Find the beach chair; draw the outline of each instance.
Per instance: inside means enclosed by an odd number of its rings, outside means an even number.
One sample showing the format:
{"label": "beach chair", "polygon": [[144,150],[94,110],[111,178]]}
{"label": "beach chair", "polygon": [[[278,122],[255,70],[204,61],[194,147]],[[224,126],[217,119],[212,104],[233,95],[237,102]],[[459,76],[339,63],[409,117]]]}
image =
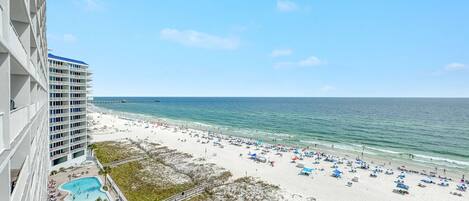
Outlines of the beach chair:
{"label": "beach chair", "polygon": [[347,185],[346,186],[350,187],[354,184],[351,182],[347,182]]}

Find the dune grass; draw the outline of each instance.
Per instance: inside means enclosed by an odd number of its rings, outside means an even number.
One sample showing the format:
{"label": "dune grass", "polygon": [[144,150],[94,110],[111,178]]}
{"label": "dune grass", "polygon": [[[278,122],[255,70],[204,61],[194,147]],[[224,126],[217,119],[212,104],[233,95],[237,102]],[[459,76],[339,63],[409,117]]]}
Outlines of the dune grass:
{"label": "dune grass", "polygon": [[98,142],[100,143],[96,143],[95,142],[96,146],[94,150],[95,155],[99,160],[102,164],[110,163],[111,162],[121,160],[132,156],[134,154],[133,153],[123,146],[115,143],[113,142]]}
{"label": "dune grass", "polygon": [[[162,200],[176,194],[194,187],[194,184],[190,183],[180,184],[167,184],[149,183],[147,178],[151,178],[151,175],[142,170],[144,169],[144,161],[135,161],[124,164],[112,168],[110,175],[129,201],[153,201]],[[113,142],[98,142],[94,149],[95,155],[99,160],[100,162],[104,164],[120,160],[134,156],[138,154],[125,145]]]}
{"label": "dune grass", "polygon": [[143,169],[141,163],[136,161],[124,164],[114,168],[111,173],[111,176],[129,201],[149,201],[162,200],[180,192],[187,190],[195,186],[190,183],[181,184],[177,185],[165,184],[157,184],[146,182],[142,179],[150,175],[146,175],[144,171],[139,171]]}

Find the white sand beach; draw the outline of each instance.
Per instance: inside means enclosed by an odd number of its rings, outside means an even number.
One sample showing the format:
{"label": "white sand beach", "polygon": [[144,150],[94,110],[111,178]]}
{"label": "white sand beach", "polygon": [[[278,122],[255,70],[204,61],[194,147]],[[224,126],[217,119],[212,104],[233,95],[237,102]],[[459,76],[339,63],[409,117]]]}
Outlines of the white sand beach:
{"label": "white sand beach", "polygon": [[[91,128],[92,141],[111,141],[125,138],[138,139],[143,139],[160,144],[179,151],[191,154],[195,157],[205,158],[209,162],[214,163],[232,172],[235,179],[244,176],[252,176],[272,184],[277,185],[290,196],[297,195],[292,200],[308,197],[313,197],[318,200],[349,201],[370,201],[374,200],[387,201],[407,200],[412,201],[432,200],[439,201],[443,200],[468,201],[469,193],[456,190],[457,181],[450,181],[448,187],[443,187],[436,184],[425,184],[426,188],[417,186],[425,176],[406,172],[405,184],[409,186],[409,194],[403,195],[393,192],[396,187],[396,178],[401,172],[396,169],[397,167],[383,167],[384,171],[389,168],[394,170],[394,175],[388,175],[383,172],[379,173],[377,177],[369,177],[376,164],[370,164],[370,170],[356,168],[356,173],[348,172],[351,168],[344,159],[344,164],[336,164],[343,173],[341,178],[331,177],[334,163],[318,159],[319,164],[313,164],[316,160],[312,157],[305,157],[295,163],[290,162],[295,155],[292,151],[280,152],[282,156],[272,149],[268,149],[268,153],[264,154],[268,161],[274,161],[274,165],[259,162],[249,159],[248,152],[260,154],[264,148],[256,149],[256,145],[248,148],[246,144],[239,146],[230,144],[227,138],[220,141],[216,138],[210,139],[207,133],[201,131],[181,129],[169,126],[163,126],[147,122],[121,118],[114,114],[108,114],[93,112],[88,115],[94,124]],[[296,167],[299,162],[306,167],[314,168],[310,176],[300,175],[301,168]],[[450,194],[450,192],[462,193],[462,197]],[[358,177],[358,182],[351,182],[353,177]],[[433,182],[440,182],[439,178],[433,178]],[[347,159],[355,162],[354,158]],[[349,181],[352,185],[348,186]]]}

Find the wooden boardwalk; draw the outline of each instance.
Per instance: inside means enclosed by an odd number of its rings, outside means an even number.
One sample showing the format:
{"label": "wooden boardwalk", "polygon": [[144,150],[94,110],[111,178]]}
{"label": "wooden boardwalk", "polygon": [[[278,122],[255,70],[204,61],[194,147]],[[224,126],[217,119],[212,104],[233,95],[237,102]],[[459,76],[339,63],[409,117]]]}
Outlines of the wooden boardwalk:
{"label": "wooden boardwalk", "polygon": [[133,157],[120,160],[105,164],[104,165],[104,166],[108,166],[112,168],[113,168],[120,165],[131,162],[138,161],[142,160],[146,158],[145,156],[135,156],[137,157]]}

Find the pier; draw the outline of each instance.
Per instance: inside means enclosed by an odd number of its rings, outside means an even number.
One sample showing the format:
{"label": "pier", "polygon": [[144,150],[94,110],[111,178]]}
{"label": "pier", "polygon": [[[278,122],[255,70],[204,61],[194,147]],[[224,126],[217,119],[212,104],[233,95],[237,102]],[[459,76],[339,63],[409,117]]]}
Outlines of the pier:
{"label": "pier", "polygon": [[155,103],[160,102],[160,101],[156,99],[154,100],[134,100],[118,99],[112,100],[93,100],[89,101],[89,103],[96,104],[110,104],[127,103]]}

